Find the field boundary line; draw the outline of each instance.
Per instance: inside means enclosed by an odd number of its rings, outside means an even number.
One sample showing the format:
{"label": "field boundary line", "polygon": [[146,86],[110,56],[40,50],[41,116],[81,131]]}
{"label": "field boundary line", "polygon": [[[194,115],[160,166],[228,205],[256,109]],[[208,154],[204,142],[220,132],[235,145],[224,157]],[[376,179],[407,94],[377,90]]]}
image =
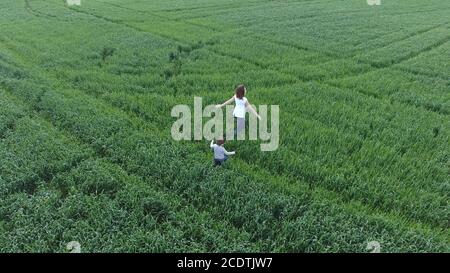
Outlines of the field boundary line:
{"label": "field boundary line", "polygon": [[415,70],[407,69],[404,67],[395,65],[390,68],[392,69],[403,72],[419,76],[425,77],[429,79],[437,79],[445,81],[450,83],[450,76],[447,78],[446,79],[443,75],[437,74],[433,74],[433,73],[422,70],[418,70],[414,69]]}
{"label": "field boundary line", "polygon": [[[11,90],[10,88],[1,82],[0,83],[0,87],[7,99],[22,109],[25,115],[19,119],[28,118],[39,125],[43,124],[42,127],[49,127],[53,129],[54,137],[63,141],[65,140],[73,144],[79,148],[86,149],[88,146],[78,141],[78,139],[62,130],[58,129],[54,125],[43,118],[29,105],[24,103],[22,99],[17,97]],[[78,167],[84,162],[92,158],[94,154],[94,150],[89,147],[91,153],[88,153],[82,156],[72,164],[70,164],[69,168],[65,170],[60,170],[54,173],[52,173],[50,178],[47,178],[38,173],[38,177],[45,182],[49,182],[59,174],[72,171]],[[60,138],[63,137],[63,139]]]}
{"label": "field boundary line", "polygon": [[46,13],[32,7],[30,3],[30,0],[24,0],[25,5],[24,6],[25,11],[30,14],[38,18],[43,18],[49,20],[56,20],[65,22],[69,22],[71,20],[61,18],[55,15]]}
{"label": "field boundary line", "polygon": [[[408,39],[425,33],[446,25],[449,22],[445,22],[440,24],[439,24],[416,31],[409,34],[404,37],[396,39],[393,40],[388,43],[374,49],[375,50],[384,48],[399,42],[401,42]],[[377,40],[378,38],[382,38],[384,36],[389,35],[393,33],[401,31],[402,30],[398,30],[385,34],[384,34],[375,38],[365,41],[365,42],[370,41]],[[357,46],[361,44],[364,43],[364,42],[361,42],[354,46]],[[357,56],[358,52],[354,55],[352,55],[353,57]],[[374,50],[371,50],[367,52],[371,52]]]}
{"label": "field boundary line", "polygon": [[[360,73],[353,73],[344,75],[339,77],[329,78],[326,80],[335,80],[348,78],[367,74],[382,69],[393,68],[397,65],[415,58],[429,51],[436,49],[450,41],[450,35],[444,38],[443,38],[419,51],[411,53],[403,57],[396,60],[392,60],[389,64],[377,64],[373,62],[361,60],[362,59],[354,59],[361,63],[370,65],[374,69],[369,71],[364,71]],[[441,25],[434,27],[419,34],[408,37],[392,43],[386,45],[381,48],[383,48],[402,41],[416,36],[427,32],[440,27],[447,24],[447,22]],[[356,55],[351,58],[358,57]],[[439,78],[441,77],[436,77]]]}
{"label": "field boundary line", "polygon": [[[406,107],[415,108],[415,109],[433,113],[439,115],[448,117],[450,114],[443,113],[432,109],[429,109],[423,106],[409,103],[401,101],[395,100],[398,103],[405,106]],[[362,91],[358,90],[353,90],[353,92],[356,92],[361,94],[362,95],[373,98],[374,99],[382,100],[384,98],[390,98],[390,96],[388,95],[383,95],[380,97],[370,93],[366,93]],[[330,81],[324,81],[323,84],[339,89],[352,90],[347,87],[336,84]],[[376,72],[374,71],[369,71],[372,72]],[[359,75],[354,75],[357,76]]]}
{"label": "field boundary line", "polygon": [[392,61],[388,64],[377,64],[372,62],[368,62],[368,64],[375,67],[376,68],[389,68],[393,66],[394,65],[402,63],[419,56],[427,52],[437,48],[450,41],[450,35],[440,40],[439,40],[433,44],[430,45],[416,52],[411,53],[405,56]]}

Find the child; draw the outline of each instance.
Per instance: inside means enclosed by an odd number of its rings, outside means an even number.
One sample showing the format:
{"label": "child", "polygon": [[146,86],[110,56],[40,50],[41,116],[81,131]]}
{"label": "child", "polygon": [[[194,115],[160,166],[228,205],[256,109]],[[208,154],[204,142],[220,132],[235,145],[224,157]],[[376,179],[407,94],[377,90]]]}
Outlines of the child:
{"label": "child", "polygon": [[245,126],[245,116],[247,108],[255,115],[256,115],[259,120],[261,120],[261,118],[256,111],[251,105],[248,101],[245,95],[247,91],[245,86],[241,84],[235,90],[235,95],[231,98],[222,104],[216,106],[217,108],[221,108],[226,105],[231,103],[234,101],[236,105],[233,112],[233,115],[237,121],[237,129],[235,135],[239,135],[244,132]]}
{"label": "child", "polygon": [[235,154],[234,150],[233,152],[227,152],[225,148],[223,147],[224,141],[225,140],[221,139],[216,141],[218,142],[215,144],[214,145],[214,140],[211,141],[210,146],[213,149],[214,153],[214,166],[219,166],[223,164],[228,158],[229,155],[233,155]]}

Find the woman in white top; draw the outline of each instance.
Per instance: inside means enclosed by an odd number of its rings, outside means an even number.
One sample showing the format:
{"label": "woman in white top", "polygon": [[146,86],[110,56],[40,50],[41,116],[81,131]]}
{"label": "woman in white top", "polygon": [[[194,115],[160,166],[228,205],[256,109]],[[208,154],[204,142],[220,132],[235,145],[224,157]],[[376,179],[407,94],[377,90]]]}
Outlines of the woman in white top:
{"label": "woman in white top", "polygon": [[231,103],[234,101],[236,105],[234,109],[233,114],[237,121],[237,128],[236,135],[238,135],[244,131],[245,127],[245,116],[247,108],[255,115],[260,119],[261,118],[254,108],[251,105],[245,96],[247,92],[246,87],[241,84],[235,90],[235,95],[231,98],[222,104],[216,106],[217,108],[221,108],[226,105]]}

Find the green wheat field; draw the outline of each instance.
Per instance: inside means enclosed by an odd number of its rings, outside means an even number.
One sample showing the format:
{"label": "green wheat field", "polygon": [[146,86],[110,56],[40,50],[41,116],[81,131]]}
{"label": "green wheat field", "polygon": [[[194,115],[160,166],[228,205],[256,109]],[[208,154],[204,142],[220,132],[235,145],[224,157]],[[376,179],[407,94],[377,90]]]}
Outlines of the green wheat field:
{"label": "green wheat field", "polygon": [[[77,241],[83,252],[369,252],[368,243],[374,241],[380,244],[381,252],[450,252],[450,0],[381,0],[381,5],[370,6],[363,0],[81,0],[81,5],[70,6],[62,0],[0,0],[0,252],[68,252],[67,243]],[[171,136],[171,109],[178,104],[193,105],[194,97],[202,97],[204,105],[221,103],[232,96],[234,87],[243,82],[249,90],[247,97],[254,104],[280,105],[280,145],[275,152],[260,152],[259,141],[228,141],[225,147],[236,152],[224,167],[214,168],[208,141],[174,141]]]}

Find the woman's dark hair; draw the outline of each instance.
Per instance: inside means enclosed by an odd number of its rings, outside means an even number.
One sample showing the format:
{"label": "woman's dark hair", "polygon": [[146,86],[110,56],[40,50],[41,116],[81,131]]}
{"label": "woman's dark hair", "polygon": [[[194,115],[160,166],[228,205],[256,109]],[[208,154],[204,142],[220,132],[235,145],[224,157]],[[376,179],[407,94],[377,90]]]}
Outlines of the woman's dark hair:
{"label": "woman's dark hair", "polygon": [[238,86],[235,90],[235,94],[238,99],[242,99],[244,97],[246,88],[245,85],[242,84]]}
{"label": "woman's dark hair", "polygon": [[216,144],[220,146],[224,144],[225,140],[223,139],[218,139],[217,141],[216,139]]}

